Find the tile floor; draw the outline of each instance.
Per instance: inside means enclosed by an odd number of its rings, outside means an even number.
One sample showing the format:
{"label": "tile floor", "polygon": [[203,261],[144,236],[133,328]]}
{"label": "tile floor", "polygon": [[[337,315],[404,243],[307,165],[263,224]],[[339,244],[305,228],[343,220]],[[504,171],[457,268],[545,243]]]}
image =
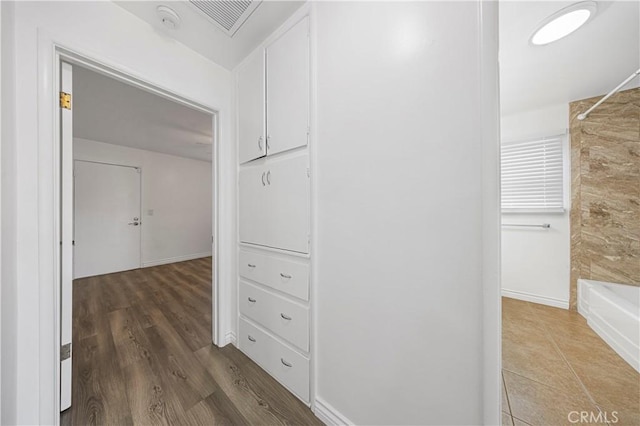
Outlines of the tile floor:
{"label": "tile floor", "polygon": [[503,317],[502,345],[503,370],[502,425],[564,425],[579,424],[640,425],[640,375],[608,346],[587,324],[585,319],[575,312],[503,297],[502,313]]}

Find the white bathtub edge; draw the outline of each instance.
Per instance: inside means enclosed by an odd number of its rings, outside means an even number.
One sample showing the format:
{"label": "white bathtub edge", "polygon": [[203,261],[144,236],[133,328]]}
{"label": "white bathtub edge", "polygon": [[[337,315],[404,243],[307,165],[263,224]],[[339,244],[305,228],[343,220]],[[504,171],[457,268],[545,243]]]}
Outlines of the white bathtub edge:
{"label": "white bathtub edge", "polygon": [[[617,293],[611,290],[608,286],[618,286],[622,284],[608,283],[590,280],[578,279],[578,312],[587,319],[587,323],[614,351],[637,371],[640,372],[640,344],[634,340],[637,330],[633,331],[633,326],[640,325],[640,320],[637,309],[634,304],[625,300]],[[629,323],[632,327],[629,332]],[[625,334],[630,333],[632,338]]]}
{"label": "white bathtub edge", "polygon": [[[640,360],[637,350],[631,342],[613,328],[598,315],[591,315],[588,320],[588,325],[619,355],[637,371],[640,372]],[[631,350],[624,346],[631,346]]]}

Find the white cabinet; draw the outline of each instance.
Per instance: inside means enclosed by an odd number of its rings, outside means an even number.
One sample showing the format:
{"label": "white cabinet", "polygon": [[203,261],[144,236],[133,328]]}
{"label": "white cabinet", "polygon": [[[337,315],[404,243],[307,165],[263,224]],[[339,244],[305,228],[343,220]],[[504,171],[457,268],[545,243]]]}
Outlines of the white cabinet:
{"label": "white cabinet", "polygon": [[239,326],[239,348],[255,361],[307,404],[310,400],[309,375],[309,359],[288,347],[267,333],[240,317]]}
{"label": "white cabinet", "polygon": [[243,163],[266,155],[265,108],[265,65],[264,50],[259,50],[251,56],[238,72],[237,83],[238,116],[239,162]]}
{"label": "white cabinet", "polygon": [[302,253],[309,253],[310,209],[310,188],[308,170],[308,156],[304,154],[293,157],[273,160],[258,166],[243,167],[239,174],[239,233],[241,242],[282,249]]}
{"label": "white cabinet", "polygon": [[307,16],[266,48],[267,60],[267,128],[268,154],[274,154],[302,146],[307,144],[309,125],[309,95],[310,91],[309,82],[309,20]]}
{"label": "white cabinet", "polygon": [[311,283],[310,235],[311,229],[311,196],[309,152],[310,66],[309,17],[290,19],[287,30],[274,34],[236,70],[238,127],[238,226],[239,244],[237,293],[238,299],[238,344],[240,349],[308,405],[312,398],[310,389]]}
{"label": "white cabinet", "polygon": [[309,264],[280,256],[275,256],[271,254],[262,254],[251,251],[244,250],[240,250],[239,257],[239,268],[240,276],[279,291],[306,301],[309,301]]}
{"label": "white cabinet", "polygon": [[243,63],[237,74],[239,152],[238,157],[241,164],[267,155],[271,155],[307,145],[309,133],[310,69],[309,18],[305,17],[264,49],[259,49]]}
{"label": "white cabinet", "polygon": [[240,280],[239,299],[240,313],[253,320],[304,351],[309,351],[309,308],[302,305]]}

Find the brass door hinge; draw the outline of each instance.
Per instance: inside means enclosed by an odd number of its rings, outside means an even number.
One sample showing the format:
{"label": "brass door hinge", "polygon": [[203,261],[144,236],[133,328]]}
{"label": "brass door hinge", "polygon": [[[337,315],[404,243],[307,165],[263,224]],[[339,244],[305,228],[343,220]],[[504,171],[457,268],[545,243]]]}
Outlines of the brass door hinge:
{"label": "brass door hinge", "polygon": [[60,107],[62,108],[71,110],[71,94],[63,92],[60,92]]}

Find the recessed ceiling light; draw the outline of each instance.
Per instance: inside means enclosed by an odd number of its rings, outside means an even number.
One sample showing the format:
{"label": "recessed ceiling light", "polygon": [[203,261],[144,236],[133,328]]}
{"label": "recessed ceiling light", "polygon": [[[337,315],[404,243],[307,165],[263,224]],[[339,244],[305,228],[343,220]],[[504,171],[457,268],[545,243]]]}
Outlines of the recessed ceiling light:
{"label": "recessed ceiling light", "polygon": [[156,8],[157,14],[161,20],[162,24],[166,27],[171,30],[177,30],[180,26],[181,20],[178,14],[172,9],[166,6],[161,5]]}
{"label": "recessed ceiling light", "polygon": [[546,45],[567,36],[585,24],[594,17],[597,10],[597,6],[595,1],[587,1],[577,3],[562,9],[547,18],[540,23],[530,38],[530,43],[537,45]]}

